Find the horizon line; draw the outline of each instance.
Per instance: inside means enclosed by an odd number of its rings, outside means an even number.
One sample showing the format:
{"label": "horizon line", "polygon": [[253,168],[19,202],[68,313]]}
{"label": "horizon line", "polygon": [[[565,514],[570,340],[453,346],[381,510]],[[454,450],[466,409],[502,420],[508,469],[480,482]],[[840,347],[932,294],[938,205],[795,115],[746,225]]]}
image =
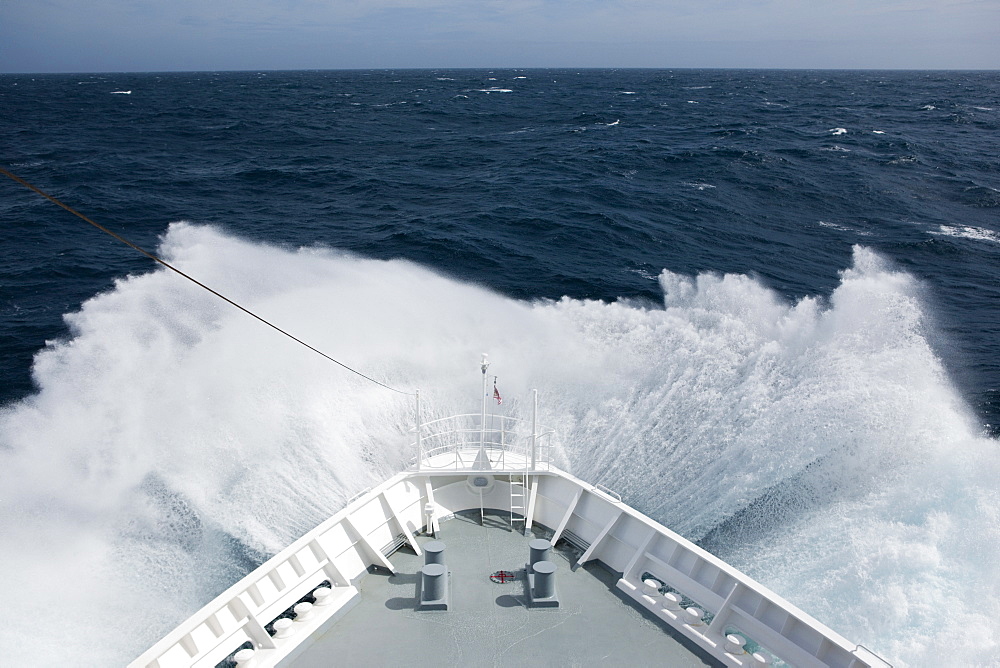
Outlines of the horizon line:
{"label": "horizon line", "polygon": [[898,67],[759,67],[633,66],[452,66],[427,67],[404,66],[400,67],[356,67],[272,68],[210,69],[125,70],[100,70],[0,71],[0,76],[9,75],[25,76],[32,75],[88,75],[111,74],[170,74],[203,73],[223,74],[228,73],[303,72],[381,72],[404,71],[490,71],[499,70],[528,71],[583,70],[628,71],[646,70],[655,71],[773,71],[796,72],[986,72],[1000,72],[1000,68],[920,68]]}

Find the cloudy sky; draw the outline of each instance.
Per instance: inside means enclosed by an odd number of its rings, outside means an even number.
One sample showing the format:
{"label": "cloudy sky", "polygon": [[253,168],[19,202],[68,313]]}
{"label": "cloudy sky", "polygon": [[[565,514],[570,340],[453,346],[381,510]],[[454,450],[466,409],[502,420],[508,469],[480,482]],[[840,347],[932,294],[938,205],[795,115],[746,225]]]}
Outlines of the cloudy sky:
{"label": "cloudy sky", "polygon": [[0,72],[136,71],[438,67],[710,67],[1000,69],[1000,0],[0,0]]}

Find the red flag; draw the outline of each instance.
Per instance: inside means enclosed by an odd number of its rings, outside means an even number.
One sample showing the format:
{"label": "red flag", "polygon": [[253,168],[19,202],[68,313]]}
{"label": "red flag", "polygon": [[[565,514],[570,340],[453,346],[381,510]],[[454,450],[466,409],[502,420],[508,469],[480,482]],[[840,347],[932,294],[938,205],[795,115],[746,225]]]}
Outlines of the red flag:
{"label": "red flag", "polygon": [[502,398],[495,384],[494,387],[494,393],[493,395],[498,405],[502,404]]}

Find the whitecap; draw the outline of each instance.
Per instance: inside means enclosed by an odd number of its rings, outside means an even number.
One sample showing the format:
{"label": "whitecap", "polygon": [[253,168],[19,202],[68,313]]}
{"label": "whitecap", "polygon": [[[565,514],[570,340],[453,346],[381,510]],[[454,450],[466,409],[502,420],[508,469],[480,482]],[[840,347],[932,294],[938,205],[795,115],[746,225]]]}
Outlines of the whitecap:
{"label": "whitecap", "polygon": [[817,222],[819,226],[835,230],[841,232],[850,233],[857,236],[867,237],[873,235],[869,232],[851,228],[847,226],[826,221],[821,220]]}
{"label": "whitecap", "polygon": [[928,104],[921,107],[922,110],[928,110],[928,111],[937,109],[934,105],[932,105]]}
{"label": "whitecap", "polygon": [[634,91],[624,91],[620,94],[627,95],[635,95],[638,93]]}
{"label": "whitecap", "polygon": [[455,80],[453,78],[445,77],[437,77],[436,80],[441,81],[451,81]]}
{"label": "whitecap", "polygon": [[478,89],[477,88],[478,92],[491,93],[510,93],[514,91],[512,89],[508,89],[496,87],[492,87],[487,89]]}
{"label": "whitecap", "polygon": [[128,95],[132,93],[132,91],[130,90],[120,90],[116,91],[112,91],[111,94],[121,94]]}
{"label": "whitecap", "polygon": [[948,236],[978,241],[987,241],[995,243],[1000,243],[1000,233],[988,229],[971,226],[951,226],[941,225],[937,231],[931,231],[930,234],[941,236]]}
{"label": "whitecap", "polygon": [[873,130],[872,133],[881,135],[885,134],[885,131],[877,130]]}
{"label": "whitecap", "polygon": [[709,189],[713,189],[717,187],[709,183],[699,182],[682,182],[682,185],[702,191]]}
{"label": "whitecap", "polygon": [[833,135],[837,136],[847,134],[848,131],[844,128],[839,127],[831,129],[828,131]]}
{"label": "whitecap", "polygon": [[658,281],[659,275],[648,271],[644,269],[630,269],[629,271],[636,274],[645,279],[653,281]]}
{"label": "whitecap", "polygon": [[525,76],[517,76],[513,78],[516,79],[527,79],[527,77]]}
{"label": "whitecap", "polygon": [[688,100],[687,103],[690,104],[699,104],[699,102],[697,101],[692,100]]}
{"label": "whitecap", "polygon": [[619,125],[620,121],[620,119],[613,121],[615,122],[604,124],[609,127]]}
{"label": "whitecap", "polygon": [[829,147],[824,147],[820,150],[838,152],[851,152],[851,149],[846,148],[838,145],[834,145]]}

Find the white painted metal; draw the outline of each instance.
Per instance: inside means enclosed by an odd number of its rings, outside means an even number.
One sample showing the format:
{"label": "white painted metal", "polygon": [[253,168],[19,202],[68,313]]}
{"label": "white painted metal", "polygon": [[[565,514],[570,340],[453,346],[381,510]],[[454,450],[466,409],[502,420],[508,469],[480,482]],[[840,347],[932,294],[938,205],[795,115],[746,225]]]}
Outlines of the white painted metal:
{"label": "white painted metal", "polygon": [[524,529],[526,533],[531,529],[533,525],[534,511],[537,498],[538,482],[537,476],[528,475],[528,503],[525,518],[525,524]]}
{"label": "white painted metal", "polygon": [[[401,473],[357,499],[227,590],[130,664],[130,668],[209,668],[250,640],[257,666],[290,665],[297,653],[357,601],[357,585],[372,565],[393,569],[391,561],[379,547],[390,543],[400,530],[407,536],[426,524],[425,506],[434,508],[432,523],[458,512],[484,507],[502,509],[511,499],[510,485],[498,480],[487,492],[471,493],[466,469],[437,466],[435,456],[468,461],[481,446],[473,441],[462,449],[452,443],[448,452],[427,453],[414,470]],[[790,666],[859,668],[889,665],[868,650],[849,641],[739,571],[608,494],[546,464],[546,470],[530,469],[530,448],[507,452],[505,461],[522,471],[529,470],[530,496],[526,521],[556,528],[553,543],[568,529],[589,545],[580,560],[596,559],[621,575],[617,588],[729,667],[753,666],[753,656],[727,651],[727,635],[751,641]],[[314,605],[308,618],[295,624],[288,638],[272,638],[264,628],[326,580],[332,583],[329,603]],[[682,595],[652,596],[643,592],[642,578],[647,573]],[[704,623],[675,603],[692,600],[696,607],[715,616],[710,624]]]}
{"label": "white painted metal", "polygon": [[430,533],[436,536],[440,530],[439,519],[439,514],[435,503],[431,478],[427,477],[424,481],[426,496],[425,509],[429,509],[430,518],[429,522],[424,523]]}
{"label": "white painted metal", "polygon": [[624,514],[620,512],[612,517],[606,524],[597,537],[584,552],[577,561],[577,565],[582,565],[592,558],[595,552],[601,543],[611,530],[622,515]]}
{"label": "white painted metal", "polygon": [[509,522],[512,530],[518,530],[518,524],[523,532],[524,531],[526,512],[526,473],[521,472],[517,473],[512,473],[509,478],[510,518]]}
{"label": "white painted metal", "polygon": [[413,525],[409,525],[403,521],[394,509],[391,501],[383,490],[381,497],[384,502],[388,507],[389,513],[397,527],[398,531],[403,534],[406,541],[419,557],[422,553],[421,548],[413,536],[420,531],[415,527],[411,529]]}
{"label": "white painted metal", "polygon": [[575,492],[572,500],[565,509],[565,512],[559,522],[551,540],[553,544],[558,542],[574,514],[577,505],[585,490],[581,487],[575,491]]}
{"label": "white painted metal", "polygon": [[415,392],[415,417],[416,427],[415,432],[416,460],[417,468],[419,468],[423,455],[421,442],[422,436],[421,414],[420,397],[420,392],[418,388]]}
{"label": "white painted metal", "polygon": [[487,389],[487,371],[490,365],[487,354],[483,352],[481,366],[483,381],[482,394],[481,398],[482,402],[480,425],[480,449],[476,459],[482,460],[480,458],[485,457],[485,443],[486,421]]}
{"label": "white painted metal", "polygon": [[555,433],[550,431],[539,434],[535,441],[535,464],[531,463],[533,433],[529,423],[514,417],[499,415],[491,416],[497,428],[485,429],[482,423],[483,415],[465,414],[430,421],[422,424],[418,435],[419,443],[412,446],[422,454],[412,463],[411,470],[430,471],[500,472],[532,470],[547,470],[550,464],[547,445]]}
{"label": "white painted metal", "polygon": [[530,467],[533,471],[537,466],[537,456],[538,434],[537,422],[538,406],[538,394],[537,389],[532,390],[533,402],[531,425]]}

